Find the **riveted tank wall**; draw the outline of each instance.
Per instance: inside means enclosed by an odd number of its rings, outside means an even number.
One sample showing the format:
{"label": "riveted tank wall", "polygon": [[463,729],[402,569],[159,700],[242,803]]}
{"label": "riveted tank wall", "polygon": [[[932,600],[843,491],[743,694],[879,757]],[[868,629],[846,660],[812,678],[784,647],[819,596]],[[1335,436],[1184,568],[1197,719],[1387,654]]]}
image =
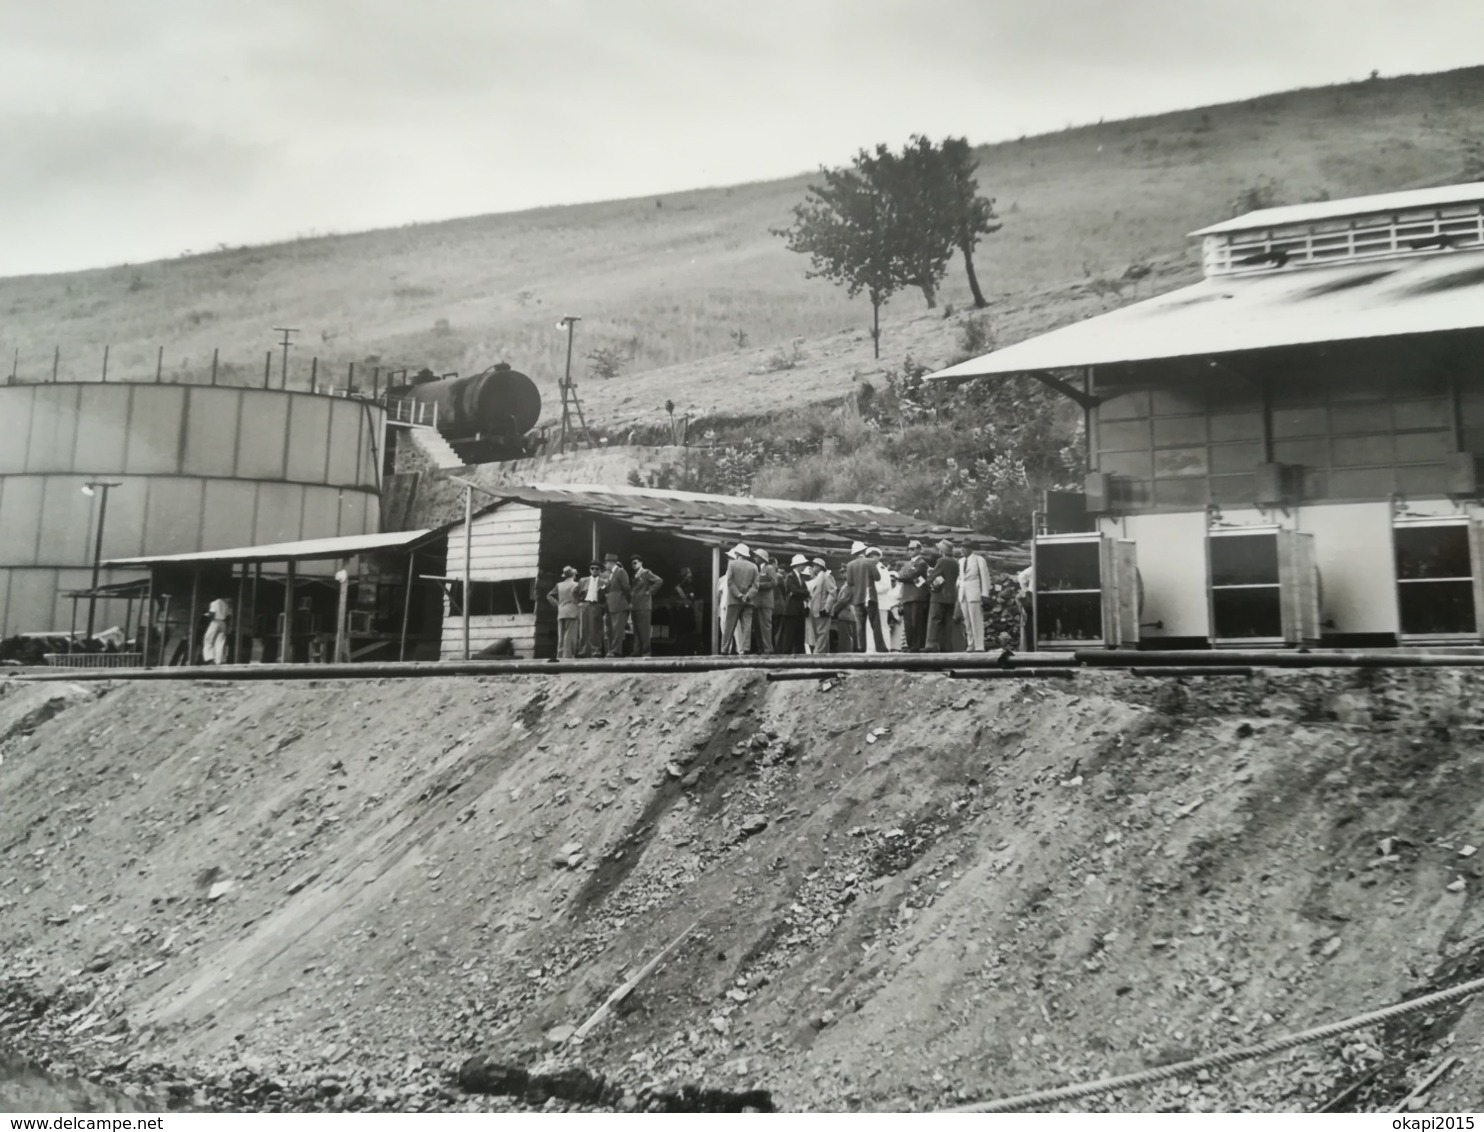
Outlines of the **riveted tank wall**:
{"label": "riveted tank wall", "polygon": [[[61,594],[90,585],[99,498],[81,493],[90,478],[118,482],[108,493],[102,559],[186,552],[377,531],[383,410],[370,402],[309,393],[187,385],[58,383],[0,386],[0,635],[68,628],[72,602]],[[125,602],[99,602],[98,627],[124,622]],[[99,580],[104,584],[144,577],[144,572],[104,568]]]}

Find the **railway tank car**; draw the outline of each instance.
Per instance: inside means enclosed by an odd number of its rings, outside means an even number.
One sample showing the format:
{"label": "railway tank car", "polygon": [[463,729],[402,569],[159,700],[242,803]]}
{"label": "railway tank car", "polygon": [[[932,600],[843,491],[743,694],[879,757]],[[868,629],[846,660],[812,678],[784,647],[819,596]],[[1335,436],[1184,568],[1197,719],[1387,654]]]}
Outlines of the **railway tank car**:
{"label": "railway tank car", "polygon": [[472,464],[519,458],[527,454],[526,436],[538,423],[543,402],[535,384],[527,375],[502,362],[469,377],[438,377],[426,369],[412,377],[409,385],[388,391],[393,395],[436,406],[438,430],[462,456]]}

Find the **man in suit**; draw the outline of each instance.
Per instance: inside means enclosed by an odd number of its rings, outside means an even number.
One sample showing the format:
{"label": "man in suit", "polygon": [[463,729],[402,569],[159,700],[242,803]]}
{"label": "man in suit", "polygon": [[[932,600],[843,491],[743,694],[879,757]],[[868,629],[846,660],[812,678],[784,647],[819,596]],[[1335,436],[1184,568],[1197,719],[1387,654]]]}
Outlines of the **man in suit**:
{"label": "man in suit", "polygon": [[960,561],[959,599],[965,634],[967,652],[982,651],[984,647],[984,619],[983,602],[992,593],[993,577],[986,560],[979,552],[967,551]]}
{"label": "man in suit", "polygon": [[899,566],[898,577],[901,587],[900,601],[905,651],[914,653],[924,651],[930,595],[926,580],[930,565],[919,540],[911,540],[908,545],[908,559]]}
{"label": "man in suit", "polygon": [[832,609],[837,589],[834,579],[822,558],[815,558],[811,564],[811,576],[808,583],[808,597],[805,627],[805,647],[810,654],[825,654],[832,651],[831,634]]}
{"label": "man in suit", "polygon": [[746,653],[750,651],[753,616],[758,593],[759,568],[751,561],[749,548],[743,543],[739,543],[728,552],[729,562],[724,580],[727,600],[727,614],[722,636],[721,649],[723,654]]}
{"label": "man in suit", "polygon": [[927,576],[930,593],[926,649],[930,652],[944,652],[950,649],[954,613],[958,603],[958,588],[959,568],[950,541],[944,540],[937,544],[938,558]]}
{"label": "man in suit", "polygon": [[557,655],[561,658],[572,658],[577,655],[580,608],[578,594],[579,586],[576,569],[570,565],[563,568],[561,579],[547,595],[547,601],[557,609]]}
{"label": "man in suit", "polygon": [[877,615],[877,596],[876,587],[879,575],[879,563],[868,555],[866,545],[858,541],[851,546],[852,557],[846,567],[846,582],[852,594],[853,615],[851,619],[857,627],[855,646],[850,651],[865,650],[867,628],[869,624],[877,652],[887,651]]}
{"label": "man in suit", "polygon": [[635,555],[630,562],[633,570],[632,589],[632,617],[635,640],[635,656],[652,656],[651,643],[653,596],[663,584],[662,578],[644,566],[639,556]]}
{"label": "man in suit", "polygon": [[859,634],[857,607],[847,564],[841,571],[842,576],[830,607],[833,630],[836,636],[837,651],[842,653],[859,651],[861,639]]}
{"label": "man in suit", "polygon": [[607,645],[607,656],[617,657],[622,656],[625,634],[631,612],[631,582],[628,574],[621,564],[616,553],[610,552],[605,555],[606,573]]}
{"label": "man in suit", "polygon": [[805,622],[808,606],[808,586],[805,572],[808,566],[808,559],[802,554],[795,554],[791,559],[788,570],[782,574],[779,587],[778,628],[775,649],[780,654],[801,654],[805,647]]}
{"label": "man in suit", "polygon": [[603,626],[604,588],[601,563],[595,561],[590,564],[588,576],[578,583],[579,622],[578,635],[578,654],[583,657],[601,656],[603,652]]}
{"label": "man in suit", "polygon": [[774,650],[774,622],[777,589],[780,581],[778,569],[767,550],[759,548],[754,553],[758,569],[758,592],[755,605],[755,614],[759,653],[772,654]]}

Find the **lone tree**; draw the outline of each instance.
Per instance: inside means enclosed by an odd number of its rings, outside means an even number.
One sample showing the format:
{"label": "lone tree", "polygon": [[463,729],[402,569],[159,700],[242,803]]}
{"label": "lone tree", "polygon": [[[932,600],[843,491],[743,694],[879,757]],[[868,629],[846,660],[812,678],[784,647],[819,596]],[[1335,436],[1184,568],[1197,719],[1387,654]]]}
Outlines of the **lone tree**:
{"label": "lone tree", "polygon": [[994,209],[994,199],[980,196],[976,177],[977,161],[966,139],[947,137],[935,152],[927,138],[913,137],[913,145],[935,154],[939,172],[935,182],[941,196],[939,205],[952,242],[962,255],[974,303],[978,309],[988,305],[980,288],[973,262],[973,252],[981,235],[989,235],[1000,230],[1002,223]]}
{"label": "lone tree", "polygon": [[880,144],[871,154],[861,150],[854,162],[868,182],[883,196],[888,217],[888,239],[893,248],[903,284],[921,289],[929,309],[935,308],[937,291],[956,245],[952,221],[948,209],[949,194],[944,180],[944,166],[940,155],[929,140],[915,136],[899,155]]}
{"label": "lone tree", "polygon": [[821,169],[823,184],[810,185],[805,201],[793,207],[794,223],[786,229],[772,229],[772,233],[785,239],[790,250],[809,255],[811,264],[807,277],[822,277],[845,286],[851,298],[865,291],[872,306],[872,338],[875,357],[880,357],[880,308],[905,282],[889,197],[867,177],[861,166],[862,152],[852,168]]}
{"label": "lone tree", "polygon": [[939,146],[922,135],[914,135],[898,154],[884,145],[858,152],[848,168],[820,170],[825,183],[811,186],[804,202],[795,206],[792,226],[772,231],[787,240],[790,249],[811,256],[810,277],[824,277],[845,285],[851,298],[866,290],[873,306],[872,339],[879,358],[879,310],[885,300],[902,287],[920,287],[929,308],[935,307],[937,291],[955,248],[962,253],[975,306],[987,306],[974,269],[973,254],[979,238],[1002,227],[991,200],[980,196],[975,175],[977,163],[965,138],[946,138]]}

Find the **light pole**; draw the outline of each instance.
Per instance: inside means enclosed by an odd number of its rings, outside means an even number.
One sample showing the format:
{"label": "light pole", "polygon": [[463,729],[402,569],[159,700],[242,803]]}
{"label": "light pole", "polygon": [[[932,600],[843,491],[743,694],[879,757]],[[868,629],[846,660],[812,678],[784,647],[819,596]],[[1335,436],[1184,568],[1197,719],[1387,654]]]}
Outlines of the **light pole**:
{"label": "light pole", "polygon": [[94,631],[97,596],[103,539],[109,489],[121,485],[119,481],[88,481],[81,489],[83,494],[90,497],[99,496],[99,504],[95,541],[87,625],[87,638],[91,639]]}
{"label": "light pole", "polygon": [[471,659],[470,605],[472,584],[472,543],[473,493],[477,491],[495,498],[501,498],[498,494],[471,481],[455,476],[447,476],[449,480],[463,486],[465,490],[464,566],[462,579],[463,633],[463,657],[465,661]]}

